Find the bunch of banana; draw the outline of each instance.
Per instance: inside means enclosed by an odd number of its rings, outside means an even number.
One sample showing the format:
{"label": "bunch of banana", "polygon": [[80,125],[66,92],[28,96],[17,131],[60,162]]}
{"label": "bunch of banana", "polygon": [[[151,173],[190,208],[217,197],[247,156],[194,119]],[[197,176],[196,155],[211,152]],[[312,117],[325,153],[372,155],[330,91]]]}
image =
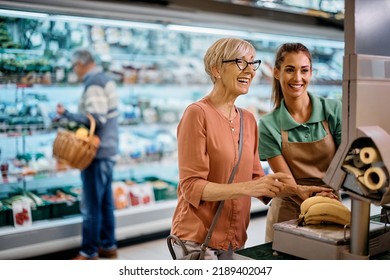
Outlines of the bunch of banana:
{"label": "bunch of banana", "polygon": [[348,207],[344,206],[340,201],[328,197],[318,196],[313,196],[303,201],[300,207],[301,211],[299,218],[299,225],[331,223],[346,225],[350,224],[350,219],[351,213]]}

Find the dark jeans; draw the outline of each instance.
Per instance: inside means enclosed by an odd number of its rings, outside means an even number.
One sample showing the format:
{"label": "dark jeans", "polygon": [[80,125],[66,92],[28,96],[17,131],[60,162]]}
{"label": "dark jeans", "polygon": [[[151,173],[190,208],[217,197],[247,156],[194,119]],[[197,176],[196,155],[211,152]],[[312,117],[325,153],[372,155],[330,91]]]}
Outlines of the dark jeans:
{"label": "dark jeans", "polygon": [[85,170],[81,171],[81,177],[83,184],[83,188],[81,206],[81,211],[83,220],[82,229],[82,244],[80,254],[89,257],[98,256],[98,248],[109,249],[116,249],[115,227],[114,204],[112,191],[113,169],[115,162],[107,159],[95,159]]}

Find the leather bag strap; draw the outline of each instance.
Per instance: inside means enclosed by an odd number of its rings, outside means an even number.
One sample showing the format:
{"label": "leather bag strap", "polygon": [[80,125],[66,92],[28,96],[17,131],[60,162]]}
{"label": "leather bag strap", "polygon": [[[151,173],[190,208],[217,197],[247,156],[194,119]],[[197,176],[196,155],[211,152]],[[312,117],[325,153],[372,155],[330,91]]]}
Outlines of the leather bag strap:
{"label": "leather bag strap", "polygon": [[[220,201],[219,204],[218,208],[210,226],[210,228],[204,241],[202,245],[201,246],[201,259],[204,259],[205,252],[207,248],[209,242],[211,238],[212,233],[216,225],[218,219],[222,210],[224,203],[224,201]],[[238,158],[237,162],[232,171],[228,181],[229,185],[233,180],[236,172],[241,158],[243,142],[243,116],[242,111],[239,107],[238,109],[240,116],[240,124],[239,139]]]}

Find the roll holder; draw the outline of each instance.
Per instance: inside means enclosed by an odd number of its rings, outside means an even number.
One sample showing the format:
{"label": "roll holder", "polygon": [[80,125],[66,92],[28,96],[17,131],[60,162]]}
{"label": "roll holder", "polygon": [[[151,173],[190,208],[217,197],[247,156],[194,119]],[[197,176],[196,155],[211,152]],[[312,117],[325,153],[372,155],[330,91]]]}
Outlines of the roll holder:
{"label": "roll holder", "polygon": [[[351,199],[351,219],[350,242],[349,256],[368,256],[371,254],[369,246],[370,234],[370,204],[383,205],[390,203],[390,197],[389,178],[387,166],[390,166],[390,151],[389,147],[390,139],[390,135],[379,126],[358,127],[358,137],[351,145],[349,152],[349,156],[353,151],[360,150],[360,158],[365,165],[359,168],[355,166],[360,172],[356,173],[345,167],[348,163],[348,154],[346,157],[342,168],[346,171],[346,176],[341,188]],[[383,173],[371,172],[374,167],[380,167]],[[389,230],[386,222],[384,230],[384,234],[389,236]],[[390,250],[390,238],[387,247],[384,243],[383,251]]]}

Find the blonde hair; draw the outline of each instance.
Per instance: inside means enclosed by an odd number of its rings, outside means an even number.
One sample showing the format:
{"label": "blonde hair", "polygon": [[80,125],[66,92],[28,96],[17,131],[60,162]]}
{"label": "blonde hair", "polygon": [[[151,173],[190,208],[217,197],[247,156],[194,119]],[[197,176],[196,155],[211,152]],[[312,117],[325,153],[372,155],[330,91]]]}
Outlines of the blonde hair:
{"label": "blonde hair", "polygon": [[249,42],[241,39],[235,38],[221,38],[212,44],[208,49],[204,57],[204,65],[206,73],[209,75],[213,83],[215,83],[215,78],[212,72],[214,66],[220,69],[222,66],[222,61],[227,60],[244,57],[242,56],[247,55],[249,52],[254,58],[256,54],[256,50],[253,45]]}

